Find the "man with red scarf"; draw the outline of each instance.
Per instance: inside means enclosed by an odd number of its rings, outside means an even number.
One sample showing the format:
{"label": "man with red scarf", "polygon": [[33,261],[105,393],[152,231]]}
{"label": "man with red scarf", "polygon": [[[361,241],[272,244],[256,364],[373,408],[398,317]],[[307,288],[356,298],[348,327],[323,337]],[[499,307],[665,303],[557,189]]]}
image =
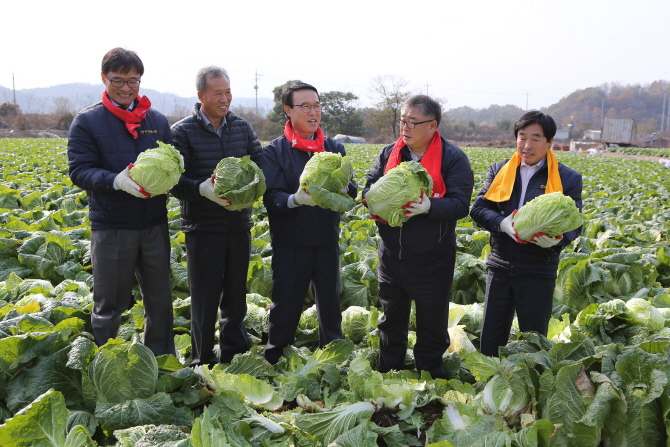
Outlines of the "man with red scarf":
{"label": "man with red scarf", "polygon": [[[269,317],[269,338],[265,353],[266,359],[273,364],[277,363],[285,347],[293,343],[306,296],[310,285],[314,291],[318,314],[320,347],[342,337],[341,327],[339,261],[339,231],[340,213],[317,206],[311,196],[299,183],[299,178],[306,164],[314,153],[324,151],[346,155],[343,145],[330,138],[325,137],[319,126],[321,118],[321,106],[317,88],[299,81],[283,87],[282,102],[287,121],[283,135],[269,143],[263,150],[261,164],[266,180],[267,189],[263,200],[267,208],[273,252],[272,261],[273,277],[272,306]],[[345,191],[354,199],[357,194],[357,186],[352,180]]]}
{"label": "man with red scarf", "polygon": [[491,251],[487,260],[488,273],[485,296],[485,306],[480,339],[480,348],[482,353],[489,356],[498,356],[499,347],[507,345],[515,312],[522,332],[535,331],[546,336],[552,312],[554,290],[561,251],[580,235],[581,227],[554,238],[539,232],[527,241],[519,239],[512,223],[515,212],[534,198],[546,193],[559,191],[573,199],[580,212],[582,207],[582,175],[559,162],[550,148],[556,132],[556,125],[552,117],[538,111],[528,111],[514,123],[514,133],[517,140],[517,152],[509,159],[490,165],[485,184],[478,194],[470,212],[473,221],[490,232]]}
{"label": "man with red scarf", "polygon": [[175,353],[172,325],[173,318],[170,279],[170,247],[165,194],[152,197],[131,179],[129,170],[139,154],[145,150],[158,147],[157,141],[171,144],[171,133],[166,117],[151,108],[151,104],[146,96],[138,96],[144,65],[136,53],[120,48],[114,48],[103,56],[101,77],[105,88],[100,102],[83,110],[76,115],[69,130],[68,143],[69,172],[72,182],[87,192],[91,227],[91,260],[94,283],[93,288],[94,305],[91,318],[94,337],[99,346],[116,337],[121,323],[121,316],[131,305],[134,277],[138,281],[145,313],[144,343],[156,355]]}
{"label": "man with red scarf", "polygon": [[410,218],[400,227],[392,227],[375,216],[381,239],[378,248],[379,261],[378,266],[379,298],[385,314],[379,323],[380,337],[379,367],[381,372],[406,369],[405,362],[412,299],[416,307],[416,341],[414,352],[417,371],[428,371],[433,378],[446,378],[441,357],[449,346],[448,325],[449,301],[455,263],[456,247],[455,228],[457,220],[467,216],[474,183],[473,173],[468,159],[464,152],[440,136],[438,129],[442,114],[440,104],[426,95],[415,95],[406,100],[401,109],[401,117],[399,121],[400,137],[397,142],[383,148],[369,172],[363,198],[372,185],[391,169],[402,162],[413,161],[420,162],[433,179],[433,193],[429,198],[424,192],[419,201],[407,203],[405,215]]}

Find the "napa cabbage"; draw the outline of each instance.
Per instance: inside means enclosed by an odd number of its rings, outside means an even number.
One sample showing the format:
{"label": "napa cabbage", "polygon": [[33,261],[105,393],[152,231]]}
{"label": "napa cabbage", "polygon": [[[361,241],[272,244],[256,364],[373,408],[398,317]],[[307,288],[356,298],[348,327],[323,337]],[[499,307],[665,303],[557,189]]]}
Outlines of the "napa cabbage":
{"label": "napa cabbage", "polygon": [[300,183],[312,197],[318,206],[338,212],[345,212],[351,210],[354,205],[354,200],[342,191],[347,187],[353,175],[353,166],[348,157],[337,153],[326,152],[315,153],[305,166],[300,177]]}
{"label": "napa cabbage", "polygon": [[530,395],[524,379],[521,374],[510,374],[503,378],[503,375],[497,374],[491,378],[484,388],[482,409],[488,414],[499,414],[508,420],[510,420],[522,412],[530,401]]}
{"label": "napa cabbage", "polygon": [[241,158],[233,157],[224,158],[220,161],[215,169],[214,192],[217,196],[227,198],[232,204],[225,209],[231,211],[237,211],[251,206],[256,200],[262,196],[266,189],[265,177],[261,169],[251,160],[249,156],[245,156]]}
{"label": "napa cabbage", "polygon": [[662,314],[647,300],[640,298],[632,298],[625,303],[628,311],[630,321],[643,325],[653,332],[659,331],[664,326],[665,320]]}
{"label": "napa cabbage", "polygon": [[401,226],[407,219],[404,215],[404,206],[411,201],[419,201],[423,191],[429,197],[432,193],[433,181],[426,170],[419,162],[404,162],[389,171],[375,183],[371,187],[365,197],[370,213],[388,222],[389,226]]}
{"label": "napa cabbage", "polygon": [[540,195],[524,205],[515,215],[513,220],[514,226],[519,238],[525,241],[529,241],[534,234],[542,232],[552,237],[556,237],[566,232],[571,231],[581,226],[583,222],[583,218],[573,199],[560,192],[551,193]]}
{"label": "napa cabbage", "polygon": [[139,155],[129,172],[131,179],[141,186],[148,193],[153,196],[165,194],[173,187],[177,184],[184,170],[184,161],[182,155],[171,145],[158,141],[158,148],[150,149],[143,152]]}

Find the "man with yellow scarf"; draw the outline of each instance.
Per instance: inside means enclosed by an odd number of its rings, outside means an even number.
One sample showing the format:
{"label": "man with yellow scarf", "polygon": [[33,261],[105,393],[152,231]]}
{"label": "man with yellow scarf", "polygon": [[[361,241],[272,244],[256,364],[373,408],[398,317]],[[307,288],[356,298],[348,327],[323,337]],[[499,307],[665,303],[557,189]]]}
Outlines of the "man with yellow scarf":
{"label": "man with yellow scarf", "polygon": [[485,298],[485,306],[480,339],[481,353],[490,356],[498,356],[498,347],[507,345],[515,310],[521,332],[534,331],[546,336],[551,315],[560,251],[580,234],[581,227],[554,238],[541,234],[534,235],[529,242],[519,239],[513,227],[513,216],[523,205],[541,194],[559,191],[575,200],[576,206],[582,210],[582,175],[559,162],[550,148],[556,132],[556,124],[550,116],[538,111],[528,111],[515,122],[514,131],[517,142],[517,151],[511,159],[495,163],[490,166],[485,185],[479,192],[470,212],[471,217],[477,224],[490,232],[491,252],[487,260],[488,274]]}

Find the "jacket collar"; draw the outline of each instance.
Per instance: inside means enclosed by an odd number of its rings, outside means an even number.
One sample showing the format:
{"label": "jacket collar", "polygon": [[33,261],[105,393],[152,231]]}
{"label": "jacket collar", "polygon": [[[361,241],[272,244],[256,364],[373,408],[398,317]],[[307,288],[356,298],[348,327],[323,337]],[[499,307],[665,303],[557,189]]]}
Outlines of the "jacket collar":
{"label": "jacket collar", "polygon": [[[192,115],[199,124],[205,129],[207,129],[205,124],[200,115],[199,111],[202,104],[199,102],[194,104]],[[226,116],[226,123],[225,127],[229,127],[232,122],[238,118],[238,117],[232,113],[230,110]]]}

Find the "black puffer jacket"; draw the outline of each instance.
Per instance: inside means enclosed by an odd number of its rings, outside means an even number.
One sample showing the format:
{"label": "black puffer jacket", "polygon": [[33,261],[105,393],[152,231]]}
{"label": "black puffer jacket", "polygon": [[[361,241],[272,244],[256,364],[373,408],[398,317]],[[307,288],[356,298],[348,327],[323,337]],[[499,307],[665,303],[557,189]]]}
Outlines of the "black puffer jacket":
{"label": "black puffer jacket", "polygon": [[192,115],[172,125],[173,144],[184,157],[185,171],[179,183],[171,192],[181,201],[181,226],[183,232],[201,231],[223,233],[237,232],[249,229],[253,226],[250,207],[237,211],[228,211],[223,207],[200,195],[199,186],[203,181],[211,176],[220,160],[229,157],[241,157],[248,155],[260,167],[261,145],[250,124],[243,119],[229,112],[226,116],[226,122],[221,138],[213,131],[206,128],[199,113],[201,103],[196,103]]}
{"label": "black puffer jacket", "polygon": [[91,226],[92,230],[105,229],[143,229],[167,222],[166,194],[146,199],[137,198],[121,190],[114,190],[113,185],[115,177],[131,163],[135,162],[139,154],[145,150],[158,147],[157,141],[171,143],[171,133],[166,117],[150,108],[137,129],[138,139],[133,138],[127,129],[124,122],[113,114],[100,102],[83,110],[76,115],[69,129],[68,144],[69,174],[73,183],[86,191],[88,199]]}
{"label": "black puffer jacket", "polygon": [[[270,142],[263,150],[263,169],[267,184],[267,188],[263,199],[267,210],[273,247],[310,247],[339,243],[339,233],[340,213],[317,206],[300,206],[293,208],[288,207],[288,198],[298,190],[300,174],[313,154],[292,147],[289,140],[283,135]],[[323,149],[328,152],[346,155],[344,145],[326,136]],[[357,184],[351,180],[346,193],[354,199],[357,194]]]}
{"label": "black puffer jacket", "polygon": [[[459,148],[442,138],[442,166],[441,173],[447,190],[442,198],[430,198],[431,207],[428,213],[412,217],[400,227],[392,227],[386,224],[377,223],[381,240],[380,247],[394,257],[400,259],[410,259],[439,254],[455,257],[456,248],[455,229],[457,220],[467,216],[474,183],[473,172],[466,154]],[[393,143],[382,149],[367,176],[367,181],[363,194],[364,198],[371,186],[383,176],[389,158],[394,147]],[[402,162],[412,161],[408,147],[405,146],[400,150]]]}
{"label": "black puffer jacket", "polygon": [[[522,187],[519,171],[517,167],[516,179],[510,199],[504,202],[493,202],[484,197],[495,177],[508,160],[491,164],[487,177],[485,185],[479,192],[470,212],[472,219],[479,225],[490,232],[491,251],[486,265],[491,268],[503,270],[514,275],[529,275],[539,277],[556,278],[559,261],[560,251],[577,237],[581,232],[581,228],[565,233],[561,242],[553,247],[544,249],[533,243],[523,244],[517,243],[505,233],[499,230],[500,222],[518,208]],[[581,212],[582,206],[582,175],[559,162],[558,172],[561,179],[564,194],[574,199],[577,206]],[[546,162],[529,180],[523,204],[544,193],[544,189],[548,179],[548,170]]]}

